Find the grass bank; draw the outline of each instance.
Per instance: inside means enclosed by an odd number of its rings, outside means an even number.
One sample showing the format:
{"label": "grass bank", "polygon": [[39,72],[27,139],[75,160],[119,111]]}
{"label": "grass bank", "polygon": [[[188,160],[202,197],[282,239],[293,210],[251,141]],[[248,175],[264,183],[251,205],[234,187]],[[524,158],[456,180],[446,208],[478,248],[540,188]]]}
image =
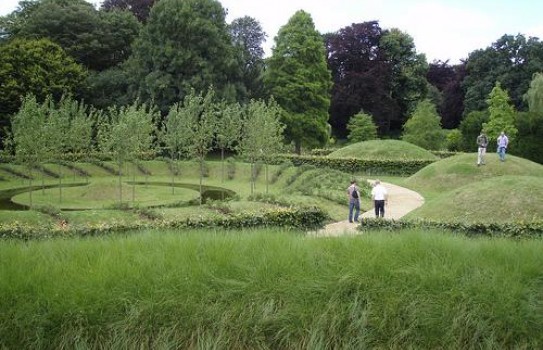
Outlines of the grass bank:
{"label": "grass bank", "polygon": [[408,231],[401,234],[374,233],[355,237],[316,239],[277,230],[235,232],[219,231],[164,232],[150,231],[142,234],[92,239],[54,240],[28,243],[5,241],[0,243],[0,348],[135,348],[146,349],[237,348],[288,349],[357,348],[541,348],[543,344],[543,270],[542,240],[512,241],[501,239],[473,239],[441,233]]}

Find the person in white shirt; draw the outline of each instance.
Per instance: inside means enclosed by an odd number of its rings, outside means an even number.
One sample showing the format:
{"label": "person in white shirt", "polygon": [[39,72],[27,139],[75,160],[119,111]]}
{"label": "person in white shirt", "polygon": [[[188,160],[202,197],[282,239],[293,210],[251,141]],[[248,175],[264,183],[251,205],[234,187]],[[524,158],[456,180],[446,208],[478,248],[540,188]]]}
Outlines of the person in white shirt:
{"label": "person in white shirt", "polygon": [[375,213],[376,217],[384,217],[385,211],[385,204],[388,200],[388,194],[386,189],[382,184],[381,186],[380,180],[376,180],[373,188],[371,192],[372,199],[374,203]]}
{"label": "person in white shirt", "polygon": [[504,162],[505,161],[505,157],[506,151],[508,144],[508,137],[506,136],[504,131],[502,131],[500,135],[497,139],[497,147],[498,145],[497,151],[499,155],[500,161]]}

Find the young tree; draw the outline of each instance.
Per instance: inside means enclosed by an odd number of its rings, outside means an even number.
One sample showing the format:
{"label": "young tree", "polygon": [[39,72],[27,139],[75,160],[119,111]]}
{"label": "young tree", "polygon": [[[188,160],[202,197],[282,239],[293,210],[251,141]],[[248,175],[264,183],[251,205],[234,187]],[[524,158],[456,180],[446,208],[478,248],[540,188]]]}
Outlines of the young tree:
{"label": "young tree", "polygon": [[509,93],[501,88],[501,84],[497,82],[491,92],[487,100],[489,116],[489,121],[483,124],[483,129],[489,138],[495,141],[503,130],[508,137],[510,142],[514,140],[518,131],[515,125],[515,115],[516,113],[514,108],[510,103]]}
{"label": "young tree", "polygon": [[226,104],[223,100],[223,103],[217,105],[218,109],[218,115],[215,134],[217,146],[221,149],[221,179],[224,183],[224,154],[226,149],[232,149],[239,140],[241,136],[242,124],[242,108],[238,103],[230,104]]}
{"label": "young tree", "polygon": [[[12,140],[16,159],[27,167],[29,171],[29,184],[32,188],[32,169],[42,162],[46,158],[45,135],[44,128],[46,120],[46,111],[43,106],[38,103],[35,96],[28,95],[23,99],[21,107],[17,113],[13,117],[11,123]],[[32,206],[32,191],[29,191],[30,209]]]}
{"label": "young tree", "polygon": [[119,202],[122,206],[122,178],[124,165],[129,161],[135,159],[137,155],[149,150],[152,140],[152,134],[154,129],[153,118],[155,113],[144,105],[139,105],[137,102],[132,105],[127,107],[122,107],[118,109],[110,108],[107,114],[100,119],[98,125],[98,137],[99,147],[102,152],[110,153],[118,166]]}
{"label": "young tree", "polygon": [[329,139],[328,124],[328,110],[330,106],[330,90],[332,85],[330,72],[327,66],[325,48],[322,36],[316,30],[311,16],[306,12],[300,10],[291,17],[286,25],[280,28],[272,55],[268,61],[268,66],[264,79],[265,84],[277,102],[285,111],[282,121],[286,125],[285,134],[287,140],[294,143],[296,152],[300,154],[302,146],[307,147],[323,146]]}
{"label": "young tree", "polygon": [[261,100],[251,100],[246,109],[239,149],[241,154],[251,163],[251,193],[253,195],[256,183],[255,164],[258,160],[265,160],[267,155],[275,153],[281,146],[283,142],[283,135],[284,125],[281,124],[280,117],[283,112],[277,103],[272,99],[267,103]]}
{"label": "young tree", "polygon": [[[191,128],[190,124],[192,120],[191,116],[191,112],[188,107],[184,107],[180,104],[176,102],[170,109],[168,114],[162,124],[160,132],[160,139],[168,151],[173,168],[178,169],[178,162],[186,151],[191,141],[190,128]],[[172,194],[175,194],[175,177],[178,171],[172,171]]]}
{"label": "young tree", "polygon": [[377,127],[373,121],[372,116],[361,111],[350,119],[347,128],[349,131],[348,139],[352,142],[358,142],[376,139],[377,137]]}
{"label": "young tree", "polygon": [[428,99],[423,101],[419,102],[414,112],[404,125],[404,132],[402,136],[403,140],[414,144],[429,150],[440,150],[444,143],[445,134],[440,124],[440,119],[436,111],[436,107]]}
{"label": "young tree", "polygon": [[187,114],[186,117],[189,122],[188,125],[187,136],[190,141],[186,146],[186,152],[189,157],[198,159],[200,169],[200,179],[199,183],[200,191],[200,204],[202,204],[203,182],[203,175],[205,158],[212,147],[212,143],[215,130],[215,115],[213,99],[214,97],[214,90],[210,87],[205,95],[201,94],[196,94],[193,89],[190,94],[185,97],[183,108]]}

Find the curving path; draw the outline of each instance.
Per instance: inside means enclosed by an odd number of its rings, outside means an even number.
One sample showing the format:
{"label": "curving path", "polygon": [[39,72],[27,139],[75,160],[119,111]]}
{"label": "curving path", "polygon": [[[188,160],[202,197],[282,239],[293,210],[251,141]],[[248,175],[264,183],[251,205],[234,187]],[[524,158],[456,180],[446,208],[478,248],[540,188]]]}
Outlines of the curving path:
{"label": "curving path", "polygon": [[[408,213],[421,206],[424,204],[424,198],[416,192],[403,187],[388,183],[382,182],[380,183],[387,188],[388,194],[388,204],[385,208],[385,219],[399,219]],[[318,236],[337,236],[347,234],[356,234],[360,233],[356,229],[358,225],[354,223],[349,223],[348,220],[332,223],[326,226],[317,232],[309,233]],[[373,207],[371,210],[360,214],[362,218],[370,218],[375,217]],[[345,215],[347,218],[348,214],[348,210],[346,210]],[[373,180],[368,180],[368,182],[373,182]]]}

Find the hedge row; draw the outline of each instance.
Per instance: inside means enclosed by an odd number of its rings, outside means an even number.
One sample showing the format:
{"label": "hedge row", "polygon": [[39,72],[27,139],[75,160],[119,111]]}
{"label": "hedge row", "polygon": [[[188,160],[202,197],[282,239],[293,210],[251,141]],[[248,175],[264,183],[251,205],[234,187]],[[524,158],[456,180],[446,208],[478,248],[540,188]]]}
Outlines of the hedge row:
{"label": "hedge row", "polygon": [[455,222],[443,222],[427,220],[402,220],[398,221],[392,220],[386,220],[371,218],[367,218],[362,220],[358,228],[360,231],[376,230],[397,231],[407,229],[440,229],[465,234],[469,236],[513,237],[543,237],[543,221],[500,223],[477,223]]}
{"label": "hedge row", "polygon": [[290,161],[294,166],[311,165],[318,167],[326,167],[350,173],[355,172],[362,172],[368,175],[375,174],[409,176],[435,161],[429,160],[384,160],[348,158],[329,158],[321,156],[295,155],[289,154],[280,154],[267,157],[268,162],[272,164],[280,164],[286,161]]}
{"label": "hedge row", "polygon": [[137,230],[150,229],[191,229],[196,228],[211,229],[215,228],[236,229],[263,227],[281,227],[305,230],[313,230],[323,227],[328,217],[327,213],[316,207],[306,207],[304,208],[283,208],[256,214],[249,214],[245,213],[211,220],[189,219],[181,221],[173,221],[161,220],[146,222],[114,223],[106,223],[80,226],[56,225],[31,226],[16,222],[9,224],[0,224],[0,239],[18,239],[25,240],[70,237],[100,236]]}

